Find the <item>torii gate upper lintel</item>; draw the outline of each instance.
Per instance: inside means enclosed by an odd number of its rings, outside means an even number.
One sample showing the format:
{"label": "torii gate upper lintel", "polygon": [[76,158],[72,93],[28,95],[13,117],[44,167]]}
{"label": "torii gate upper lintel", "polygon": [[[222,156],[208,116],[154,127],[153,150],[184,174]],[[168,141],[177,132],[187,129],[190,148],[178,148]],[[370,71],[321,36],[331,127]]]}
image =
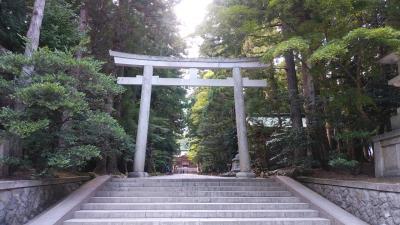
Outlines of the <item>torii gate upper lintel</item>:
{"label": "torii gate upper lintel", "polygon": [[[229,59],[219,58],[195,58],[197,59],[155,56],[140,55],[118,52],[110,50],[110,54],[114,59],[115,65],[130,67],[144,67],[143,76],[129,77],[118,77],[118,84],[125,85],[141,85],[142,87],[137,136],[134,163],[134,172],[129,173],[129,177],[143,177],[149,175],[144,171],[150,111],[151,90],[153,85],[164,86],[207,86],[234,87],[234,93],[237,132],[240,163],[240,171],[236,177],[256,177],[252,171],[250,165],[250,159],[248,147],[246,120],[243,90],[244,87],[251,87],[258,88],[267,86],[266,80],[251,80],[247,78],[242,78],[240,69],[256,69],[269,67],[269,65],[261,63],[258,59],[254,58]],[[161,78],[158,76],[153,76],[153,68],[171,68],[180,69],[184,68],[191,69],[192,74],[189,79],[175,78]],[[193,69],[233,69],[233,77],[225,79],[200,79],[196,77],[197,72]]]}

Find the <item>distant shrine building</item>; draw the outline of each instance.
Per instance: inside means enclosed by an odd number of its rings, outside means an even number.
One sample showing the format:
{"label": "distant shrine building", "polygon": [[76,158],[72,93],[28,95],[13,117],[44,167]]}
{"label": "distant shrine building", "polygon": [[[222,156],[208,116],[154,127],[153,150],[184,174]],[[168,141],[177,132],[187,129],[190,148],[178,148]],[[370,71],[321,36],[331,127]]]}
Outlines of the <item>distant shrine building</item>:
{"label": "distant shrine building", "polygon": [[175,174],[195,174],[199,173],[199,170],[197,165],[191,161],[187,155],[183,155],[175,157],[173,164],[173,171],[171,171]]}

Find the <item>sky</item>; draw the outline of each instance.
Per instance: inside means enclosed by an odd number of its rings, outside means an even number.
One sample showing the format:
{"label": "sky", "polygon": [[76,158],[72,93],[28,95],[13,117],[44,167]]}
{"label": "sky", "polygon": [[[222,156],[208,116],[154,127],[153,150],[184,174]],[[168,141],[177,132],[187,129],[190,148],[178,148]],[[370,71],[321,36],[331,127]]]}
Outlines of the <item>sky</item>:
{"label": "sky", "polygon": [[174,10],[176,15],[178,19],[181,24],[179,27],[181,37],[184,39],[188,47],[187,51],[188,53],[188,57],[199,57],[199,47],[203,40],[199,37],[191,36],[195,31],[197,26],[201,24],[205,17],[207,13],[207,7],[213,0],[181,0],[181,2],[176,6]]}

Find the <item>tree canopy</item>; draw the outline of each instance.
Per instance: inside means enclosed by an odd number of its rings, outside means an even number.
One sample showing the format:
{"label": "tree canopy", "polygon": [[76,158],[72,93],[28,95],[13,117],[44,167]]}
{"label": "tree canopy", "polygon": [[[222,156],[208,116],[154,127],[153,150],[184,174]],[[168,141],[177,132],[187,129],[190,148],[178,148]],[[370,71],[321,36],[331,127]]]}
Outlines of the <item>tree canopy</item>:
{"label": "tree canopy", "polygon": [[[264,89],[245,89],[249,142],[253,167],[258,173],[285,167],[355,167],[373,160],[371,136],[391,130],[390,118],[399,106],[400,90],[386,83],[400,72],[396,66],[378,64],[379,59],[390,53],[400,53],[400,3],[396,1],[375,0],[214,0],[208,10],[208,14],[196,33],[204,39],[201,49],[202,57],[259,57],[262,62],[270,64],[270,68],[257,71],[243,71],[243,76],[253,79],[266,79],[269,85]],[[179,24],[173,10],[178,1],[152,0],[148,1],[110,0],[46,0],[42,24],[35,26],[40,32],[39,49],[33,49],[32,57],[23,52],[32,40],[27,34],[37,1],[3,0],[0,6],[0,136],[16,144],[14,153],[0,161],[12,166],[12,170],[32,170],[37,174],[50,174],[54,170],[64,169],[110,173],[124,173],[131,169],[135,144],[141,88],[132,86],[122,87],[116,84],[116,77],[123,76],[128,77],[142,74],[141,69],[116,67],[108,51],[112,50],[142,54],[179,57],[185,53],[185,45],[178,31]],[[188,91],[183,87],[155,87],[152,92],[150,124],[145,169],[150,172],[170,172],[174,155],[180,151],[179,140],[188,138],[190,158],[206,173],[221,173],[229,170],[231,160],[237,152],[237,144],[233,92],[230,88],[199,88]],[[232,77],[230,70],[201,71],[203,79]],[[183,75],[177,70],[156,69],[155,73],[165,77],[175,78]]]}
{"label": "tree canopy", "polygon": [[[145,54],[176,56],[184,52],[184,45],[177,33],[177,21],[172,9],[177,2],[160,0],[148,1],[107,1],[46,0],[39,49],[31,59],[21,55],[34,1],[2,1],[0,10],[2,17],[0,31],[0,44],[11,52],[0,57],[0,107],[0,125],[1,133],[4,138],[16,137],[21,144],[22,152],[2,159],[2,163],[8,163],[17,168],[34,169],[37,173],[45,174],[54,169],[93,170],[98,173],[112,173],[125,172],[131,169],[136,134],[140,93],[140,87],[124,87],[117,85],[115,76],[134,76],[142,71],[135,69],[116,68],[108,54],[109,49]],[[153,93],[150,132],[148,146],[148,172],[168,171],[173,157],[180,150],[177,142],[184,126],[183,113],[185,90],[181,88],[154,88]],[[21,69],[25,66],[30,66],[34,69],[29,82],[20,82]],[[180,77],[179,71],[159,71],[164,77]],[[25,106],[22,111],[15,108],[19,102]]]}
{"label": "tree canopy", "polygon": [[[269,86],[264,92],[246,91],[248,117],[251,134],[250,139],[251,146],[257,146],[253,151],[253,164],[256,169],[267,170],[290,165],[317,166],[327,167],[338,158],[349,161],[368,162],[372,160],[371,150],[371,136],[390,130],[390,116],[394,114],[398,106],[399,90],[387,85],[388,80],[396,76],[396,68],[379,64],[378,60],[387,54],[399,51],[399,26],[398,13],[399,3],[384,1],[311,1],[294,0],[276,1],[272,0],[254,1],[228,0],[224,1],[215,0],[210,7],[208,16],[198,32],[205,40],[201,49],[203,55],[231,57],[246,56],[260,56],[264,62],[273,63],[273,68],[258,75],[249,73],[248,76],[258,76],[269,81]],[[193,111],[200,115],[211,110],[219,111],[218,105],[198,112],[198,105],[218,104],[220,108],[227,103],[217,101],[213,95],[207,95],[203,92],[196,92],[194,98]],[[217,158],[219,143],[197,141],[193,157],[201,162],[200,156],[206,152]],[[196,128],[211,125],[220,127],[219,136],[230,135],[232,131],[223,124],[217,124],[204,120],[199,123],[197,118],[190,118],[197,123]],[[223,160],[230,161],[231,154]],[[204,136],[197,134],[195,140]],[[285,124],[289,116],[291,123]],[[303,128],[302,120],[307,124]],[[230,152],[237,151],[231,147]],[[226,119],[225,115],[218,120]],[[277,122],[271,126],[271,121]]]}

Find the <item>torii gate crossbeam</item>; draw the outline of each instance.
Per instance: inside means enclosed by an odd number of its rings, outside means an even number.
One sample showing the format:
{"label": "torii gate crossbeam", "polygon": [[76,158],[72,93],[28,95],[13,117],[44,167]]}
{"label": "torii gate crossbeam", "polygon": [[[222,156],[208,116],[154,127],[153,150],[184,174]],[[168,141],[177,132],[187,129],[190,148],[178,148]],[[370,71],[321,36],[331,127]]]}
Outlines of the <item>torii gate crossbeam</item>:
{"label": "torii gate crossbeam", "polygon": [[[256,177],[251,168],[248,146],[246,120],[243,89],[245,87],[251,87],[258,88],[267,86],[266,80],[250,80],[247,78],[242,78],[240,68],[249,69],[265,68],[270,65],[260,63],[258,59],[244,58],[246,59],[224,59],[220,58],[208,59],[192,59],[154,56],[138,55],[120,52],[110,51],[110,55],[114,57],[114,61],[118,66],[139,67],[144,67],[143,76],[129,77],[118,77],[118,84],[125,85],[141,85],[142,87],[138,127],[134,163],[134,170],[128,177],[141,177],[148,176],[144,170],[150,111],[151,90],[153,85],[164,86],[205,86],[234,87],[234,92],[235,108],[237,131],[238,145],[240,161],[240,171],[236,177]],[[158,76],[153,76],[153,68],[190,68],[192,73],[190,79],[170,78],[161,78]],[[225,79],[199,79],[194,75],[198,73],[194,69],[233,69],[233,77]]]}

